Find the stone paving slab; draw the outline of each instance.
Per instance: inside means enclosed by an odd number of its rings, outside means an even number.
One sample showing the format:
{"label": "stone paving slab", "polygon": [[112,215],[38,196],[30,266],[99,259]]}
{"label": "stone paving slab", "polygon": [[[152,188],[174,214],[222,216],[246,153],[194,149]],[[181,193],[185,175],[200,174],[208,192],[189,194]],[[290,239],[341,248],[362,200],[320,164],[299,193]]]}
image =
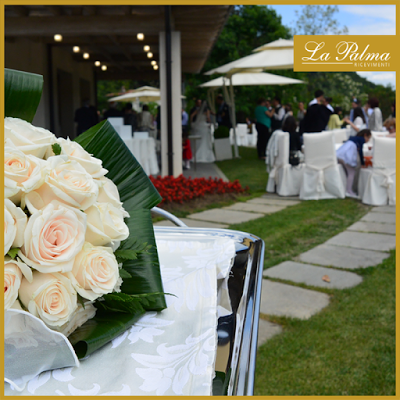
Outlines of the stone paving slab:
{"label": "stone paving slab", "polygon": [[396,207],[394,206],[380,206],[372,208],[371,212],[386,213],[391,213],[395,214],[396,212]]}
{"label": "stone paving slab", "polygon": [[329,297],[327,294],[297,287],[264,279],[263,281],[262,288],[260,311],[263,314],[289,317],[303,319],[308,319],[321,310],[329,304]]}
{"label": "stone paving slab", "polygon": [[284,198],[278,198],[280,199],[272,198],[259,197],[247,201],[246,203],[265,204],[271,205],[286,206],[290,206],[295,205],[300,203],[300,201],[292,200],[287,200]]}
{"label": "stone paving slab", "polygon": [[248,203],[239,202],[227,207],[223,207],[222,209],[224,210],[228,210],[256,212],[267,214],[274,213],[282,210],[287,207],[285,206],[279,206],[262,204]]}
{"label": "stone paving slab", "polygon": [[394,224],[383,223],[373,222],[369,222],[359,221],[347,228],[348,230],[353,231],[367,232],[382,233],[394,235],[396,234],[396,225]]}
{"label": "stone paving slab", "polygon": [[238,211],[219,209],[212,209],[189,215],[188,218],[193,219],[205,221],[217,222],[233,224],[245,222],[263,217],[263,214],[247,212],[242,211]]}
{"label": "stone paving slab", "polygon": [[[228,225],[224,224],[214,223],[206,221],[195,220],[187,218],[180,218],[180,220],[188,226],[190,227],[211,228],[224,228],[222,229],[228,228]],[[165,220],[154,223],[155,226],[173,226],[175,227],[176,225],[170,221],[166,220]]]}
{"label": "stone paving slab", "polygon": [[284,199],[301,201],[298,195],[296,196],[280,196],[276,193],[270,193],[266,192],[261,196],[262,198],[273,199]]}
{"label": "stone paving slab", "polygon": [[396,223],[395,216],[394,214],[386,213],[370,212],[364,216],[360,221],[369,222],[374,222],[383,223],[394,224]]}
{"label": "stone paving slab", "polygon": [[388,251],[396,247],[396,240],[395,236],[383,234],[375,233],[369,233],[357,232],[345,231],[328,240],[326,244],[369,250],[382,251]]}
{"label": "stone paving slab", "polygon": [[282,332],[282,328],[280,325],[266,321],[260,318],[259,321],[259,325],[258,338],[257,345],[258,347],[263,344],[274,336],[281,333]]}
{"label": "stone paving slab", "polygon": [[301,261],[319,265],[330,266],[346,269],[352,269],[365,268],[381,264],[383,260],[389,257],[389,253],[367,250],[353,249],[355,248],[333,246],[326,244],[322,244],[300,255],[299,258]]}
{"label": "stone paving slab", "polygon": [[[312,286],[335,289],[343,289],[355,286],[362,282],[362,278],[357,274],[350,272],[335,270],[336,269],[322,267],[290,261],[287,261],[264,271],[263,276],[265,277],[282,279],[305,284]],[[324,276],[328,276],[331,282],[327,282],[322,279]]]}

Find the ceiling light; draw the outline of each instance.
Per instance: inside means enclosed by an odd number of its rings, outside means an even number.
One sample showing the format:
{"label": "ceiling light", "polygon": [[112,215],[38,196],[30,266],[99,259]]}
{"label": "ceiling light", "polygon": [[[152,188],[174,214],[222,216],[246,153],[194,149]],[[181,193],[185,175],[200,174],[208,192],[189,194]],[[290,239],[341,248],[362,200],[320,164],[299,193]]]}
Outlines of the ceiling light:
{"label": "ceiling light", "polygon": [[150,46],[146,45],[145,45],[143,49],[144,49],[145,53],[146,52],[150,51]]}
{"label": "ceiling light", "polygon": [[153,66],[157,64],[158,63],[154,60],[152,60],[151,62],[151,66],[152,64]]}
{"label": "ceiling light", "polygon": [[148,51],[147,56],[148,58],[152,58],[153,57],[153,53],[149,52]]}
{"label": "ceiling light", "polygon": [[89,59],[90,56],[89,53],[84,53],[83,56],[84,59]]}
{"label": "ceiling light", "polygon": [[153,65],[153,69],[155,70],[158,70],[158,65]]}
{"label": "ceiling light", "polygon": [[107,66],[106,65],[102,65],[101,68],[104,72],[105,71],[107,70]]}
{"label": "ceiling light", "polygon": [[101,65],[100,61],[95,61],[94,65],[97,67],[99,67]]}
{"label": "ceiling light", "polygon": [[55,34],[54,36],[54,40],[58,42],[60,42],[64,39],[63,38],[61,34]]}
{"label": "ceiling light", "polygon": [[142,33],[138,33],[137,35],[137,39],[141,41],[144,40],[144,34]]}
{"label": "ceiling light", "polygon": [[73,52],[76,53],[80,52],[80,47],[78,46],[74,46],[73,48]]}

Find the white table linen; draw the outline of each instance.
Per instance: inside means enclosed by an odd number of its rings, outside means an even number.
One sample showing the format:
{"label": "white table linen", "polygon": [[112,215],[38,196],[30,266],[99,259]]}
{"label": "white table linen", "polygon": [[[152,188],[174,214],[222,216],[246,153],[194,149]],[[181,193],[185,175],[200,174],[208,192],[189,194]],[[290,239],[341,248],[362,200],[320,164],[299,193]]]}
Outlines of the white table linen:
{"label": "white table linen", "polygon": [[147,175],[155,175],[159,173],[159,169],[157,161],[155,138],[149,137],[147,138],[137,138],[125,139],[124,142],[140,164]]}
{"label": "white table linen", "polygon": [[157,239],[164,291],[175,296],[166,296],[168,308],[159,313],[149,312],[124,333],[91,355],[81,361],[79,367],[73,367],[44,372],[28,382],[25,390],[18,392],[5,383],[5,395],[208,395],[212,394],[212,381],[214,377],[217,342],[217,329],[218,313],[217,298],[220,294],[217,289],[226,286],[223,282],[229,278],[229,274],[235,254],[235,243],[232,239],[198,236],[190,239]]}

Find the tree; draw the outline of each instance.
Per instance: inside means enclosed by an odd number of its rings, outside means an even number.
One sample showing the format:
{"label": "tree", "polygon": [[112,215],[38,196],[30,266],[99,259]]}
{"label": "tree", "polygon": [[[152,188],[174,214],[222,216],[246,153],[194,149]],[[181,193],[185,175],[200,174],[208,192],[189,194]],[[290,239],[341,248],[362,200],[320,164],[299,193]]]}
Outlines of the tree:
{"label": "tree", "polygon": [[[197,86],[218,76],[205,76],[204,72],[237,59],[251,54],[253,49],[269,42],[282,38],[287,39],[291,37],[289,29],[281,24],[281,18],[276,11],[265,6],[245,6],[235,6],[233,11],[215,44],[213,49],[201,73],[202,74],[186,74],[185,79],[186,87],[185,94],[187,98],[187,109],[190,109],[194,103],[194,98],[200,98],[205,99],[207,90]],[[246,116],[252,118],[254,113],[255,103],[259,97],[266,97],[266,86],[260,86],[252,87],[235,87],[236,108],[238,112],[238,122],[244,122],[243,120]]]}
{"label": "tree", "polygon": [[346,26],[340,27],[338,21],[334,16],[339,10],[338,6],[326,5],[307,5],[302,7],[301,13],[296,10],[295,14],[297,18],[295,25],[292,29],[293,35],[326,35],[333,34],[335,35],[348,34],[348,30]]}

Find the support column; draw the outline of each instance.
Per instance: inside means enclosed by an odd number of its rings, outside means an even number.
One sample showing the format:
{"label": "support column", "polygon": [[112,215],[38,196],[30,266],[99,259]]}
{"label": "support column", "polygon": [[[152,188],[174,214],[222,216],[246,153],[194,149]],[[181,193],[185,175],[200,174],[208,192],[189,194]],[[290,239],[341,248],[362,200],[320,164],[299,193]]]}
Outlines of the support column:
{"label": "support column", "polygon": [[[181,72],[181,47],[180,32],[173,31],[171,34],[171,79],[172,101],[171,107],[172,123],[168,124],[167,79],[167,69],[166,36],[165,32],[160,32],[159,37],[159,48],[160,54],[159,66],[160,80],[161,102],[161,175],[165,176],[170,174],[171,168],[168,163],[169,158],[168,149],[168,134],[172,135],[172,175],[176,177],[182,174],[182,127],[181,123],[182,119],[181,82],[182,81]],[[172,127],[172,132],[169,133],[168,126]]]}

